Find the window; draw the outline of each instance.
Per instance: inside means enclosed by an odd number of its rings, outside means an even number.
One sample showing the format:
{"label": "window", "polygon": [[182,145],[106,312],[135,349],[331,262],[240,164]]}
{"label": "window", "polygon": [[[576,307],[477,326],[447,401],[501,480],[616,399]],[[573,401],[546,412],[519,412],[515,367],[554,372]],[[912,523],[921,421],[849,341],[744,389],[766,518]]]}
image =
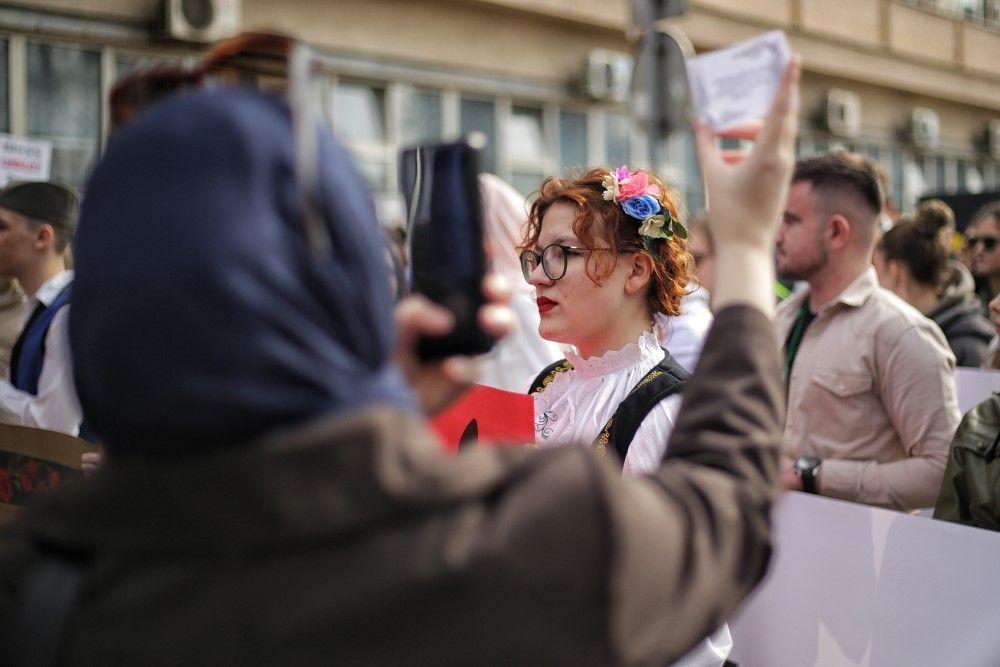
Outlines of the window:
{"label": "window", "polygon": [[82,186],[88,169],[98,150],[101,132],[101,85],[99,52],[76,47],[27,42],[27,88],[28,136],[51,141],[53,145],[51,173],[52,178],[76,187]]}
{"label": "window", "polygon": [[334,96],[334,124],[340,136],[347,142],[362,142],[370,144],[384,143],[386,137],[385,94],[384,89],[346,83],[342,83],[337,86]]}
{"label": "window", "polygon": [[386,143],[387,134],[385,96],[384,88],[352,83],[338,83],[333,92],[333,125],[339,137],[352,151],[357,159],[359,168],[373,191],[380,192],[387,189],[388,153]]}
{"label": "window", "polygon": [[527,196],[536,190],[546,174],[547,156],[551,153],[546,145],[544,129],[544,115],[542,109],[533,107],[513,106],[506,127],[505,145],[511,169],[511,183],[518,191]]}
{"label": "window", "polygon": [[898,210],[902,210],[905,205],[905,182],[904,157],[902,153],[896,149],[891,152],[890,171],[890,193],[885,193]]}
{"label": "window", "polygon": [[0,40],[0,132],[9,132],[9,101],[8,60],[8,46],[6,40]]}
{"label": "window", "polygon": [[984,7],[984,19],[986,23],[995,26],[1000,25],[1000,0],[985,0]]}
{"label": "window", "polygon": [[479,134],[485,141],[480,154],[480,166],[483,171],[492,172],[497,172],[496,155],[496,113],[494,103],[489,101],[462,98],[460,106],[460,130],[463,135]]}
{"label": "window", "polygon": [[426,142],[437,141],[441,140],[442,115],[440,94],[433,92],[409,89],[405,89],[402,95],[401,114],[400,141],[405,146]]}
{"label": "window", "polygon": [[116,57],[115,68],[115,77],[116,81],[132,74],[140,70],[148,69],[159,66],[170,67],[179,67],[183,64],[180,59],[168,57],[162,57],[151,55],[125,54],[118,54]]}
{"label": "window", "polygon": [[608,113],[605,118],[605,165],[615,166],[628,165],[630,160],[630,123],[627,116]]}
{"label": "window", "polygon": [[935,160],[936,173],[935,176],[934,185],[936,192],[941,193],[946,192],[950,190],[947,177],[947,166],[945,158],[939,155]]}
{"label": "window", "polygon": [[581,169],[588,166],[588,152],[587,117],[585,113],[579,112],[563,111],[560,115],[560,147],[559,166],[561,171],[565,172],[570,169]]}
{"label": "window", "polygon": [[983,0],[957,0],[955,9],[963,19],[971,21],[981,21],[984,17],[984,4]]}

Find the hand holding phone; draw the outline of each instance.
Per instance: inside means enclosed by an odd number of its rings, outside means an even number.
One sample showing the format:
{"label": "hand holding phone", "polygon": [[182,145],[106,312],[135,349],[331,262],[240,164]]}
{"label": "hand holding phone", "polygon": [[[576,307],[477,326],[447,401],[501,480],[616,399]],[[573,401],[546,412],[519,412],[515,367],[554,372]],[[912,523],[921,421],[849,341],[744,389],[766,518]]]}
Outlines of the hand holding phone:
{"label": "hand holding phone", "polygon": [[477,315],[484,302],[482,286],[486,265],[483,237],[483,213],[478,177],[478,151],[464,141],[419,146],[402,151],[400,158],[400,180],[408,211],[408,238],[412,289],[447,309],[455,320],[454,330],[445,335],[420,337],[416,352],[423,359],[440,359],[455,355],[474,355],[489,351],[495,340],[478,324]]}

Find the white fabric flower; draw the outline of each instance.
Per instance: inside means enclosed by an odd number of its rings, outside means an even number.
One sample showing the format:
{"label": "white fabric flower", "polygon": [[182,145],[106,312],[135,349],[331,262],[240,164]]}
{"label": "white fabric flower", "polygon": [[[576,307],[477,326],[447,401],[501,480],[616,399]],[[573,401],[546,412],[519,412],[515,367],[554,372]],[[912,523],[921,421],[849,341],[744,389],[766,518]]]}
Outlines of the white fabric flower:
{"label": "white fabric flower", "polygon": [[658,220],[651,217],[643,221],[639,230],[640,235],[646,236],[652,238],[659,238],[663,236],[663,232],[664,220]]}
{"label": "white fabric flower", "polygon": [[603,198],[608,201],[614,201],[619,194],[619,190],[617,178],[614,173],[610,173],[604,177],[602,184],[604,188]]}

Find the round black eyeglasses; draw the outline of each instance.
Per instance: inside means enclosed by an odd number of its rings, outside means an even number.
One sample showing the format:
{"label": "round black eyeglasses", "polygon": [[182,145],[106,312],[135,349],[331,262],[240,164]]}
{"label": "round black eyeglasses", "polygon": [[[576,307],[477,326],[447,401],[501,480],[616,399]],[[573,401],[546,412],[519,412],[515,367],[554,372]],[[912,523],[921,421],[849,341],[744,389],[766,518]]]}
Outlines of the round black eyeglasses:
{"label": "round black eyeglasses", "polygon": [[[591,248],[553,243],[542,249],[541,253],[530,249],[523,250],[520,256],[520,263],[523,276],[527,282],[531,283],[531,274],[540,263],[546,276],[551,280],[556,281],[564,277],[567,270],[568,258],[572,256],[579,256],[589,251],[597,251],[612,252],[612,248]],[[624,248],[619,252],[636,252],[638,248]]]}
{"label": "round black eyeglasses", "polygon": [[546,276],[553,281],[561,279],[566,273],[569,256],[577,256],[585,252],[587,248],[554,243],[547,246],[539,253],[534,250],[526,249],[520,255],[520,263],[523,276],[527,282],[531,282],[531,274],[540,263]]}

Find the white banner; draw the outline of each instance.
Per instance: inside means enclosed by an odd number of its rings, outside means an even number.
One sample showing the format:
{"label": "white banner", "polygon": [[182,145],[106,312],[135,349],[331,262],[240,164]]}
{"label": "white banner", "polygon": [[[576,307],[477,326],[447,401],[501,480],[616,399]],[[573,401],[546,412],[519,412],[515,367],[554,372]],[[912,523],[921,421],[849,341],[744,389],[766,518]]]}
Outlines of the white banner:
{"label": "white banner", "polygon": [[42,140],[31,140],[4,134],[0,134],[0,186],[6,185],[10,180],[48,180],[50,173],[52,146],[51,142]]}
{"label": "white banner", "polygon": [[972,368],[955,368],[955,380],[958,406],[963,415],[973,407],[990,397],[991,393],[1000,391],[1000,371]]}
{"label": "white banner", "polygon": [[1000,533],[799,493],[787,493],[775,509],[775,553],[766,580],[729,623],[734,639],[733,660],[742,667],[877,666],[942,667],[996,667],[1000,660]]}

